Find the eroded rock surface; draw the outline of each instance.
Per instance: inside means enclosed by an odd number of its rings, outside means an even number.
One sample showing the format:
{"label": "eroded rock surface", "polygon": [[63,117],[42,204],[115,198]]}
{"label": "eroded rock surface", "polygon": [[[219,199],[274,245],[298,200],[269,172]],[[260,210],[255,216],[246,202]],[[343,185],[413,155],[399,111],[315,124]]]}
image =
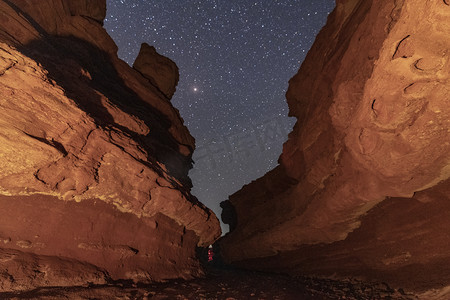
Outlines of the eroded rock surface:
{"label": "eroded rock surface", "polygon": [[298,120],[284,147],[278,167],[230,197],[230,201],[236,212],[237,226],[220,244],[226,261],[251,268],[288,272],[292,274],[359,276],[369,279],[386,280],[415,289],[425,289],[450,284],[449,255],[450,240],[445,230],[450,203],[450,51],[450,7],[446,1],[339,1],[296,76],[291,79],[287,96],[290,112]]}
{"label": "eroded rock surface", "polygon": [[1,290],[19,290],[40,286],[71,285],[106,282],[111,279],[131,279],[137,281],[152,281],[170,278],[190,278],[202,273],[195,255],[196,246],[209,246],[220,234],[219,223],[215,215],[190,194],[191,182],[187,176],[195,143],[177,112],[159,88],[116,56],[117,48],[102,26],[106,6],[105,1],[40,0],[0,1],[0,140],[0,262]]}

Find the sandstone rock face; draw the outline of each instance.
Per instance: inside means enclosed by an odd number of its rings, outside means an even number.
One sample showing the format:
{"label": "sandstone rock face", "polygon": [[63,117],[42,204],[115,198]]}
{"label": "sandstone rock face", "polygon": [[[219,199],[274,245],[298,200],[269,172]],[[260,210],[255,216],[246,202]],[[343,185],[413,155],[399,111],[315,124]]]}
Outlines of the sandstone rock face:
{"label": "sandstone rock face", "polygon": [[116,57],[117,48],[102,26],[106,5],[104,1],[45,0],[41,1],[7,0],[0,2],[0,209],[2,213],[0,220],[0,290],[17,290],[43,286],[72,285],[92,283],[104,283],[109,280],[130,279],[137,281],[152,281],[170,278],[199,276],[202,272],[195,254],[196,247],[210,245],[220,234],[219,223],[215,215],[190,194],[191,183],[186,174],[190,168],[194,142],[177,111],[161,91],[138,72]]}
{"label": "sandstone rock face", "polygon": [[139,53],[132,67],[138,71],[153,84],[160,89],[162,93],[170,99],[173,95],[179,79],[179,75],[178,68],[175,63],[166,57],[159,55],[154,47],[150,46],[146,43],[143,43]]}
{"label": "sandstone rock face", "polygon": [[230,201],[236,211],[237,227],[220,242],[224,258],[229,262],[253,268],[316,275],[364,276],[369,279],[387,280],[414,288],[428,288],[450,284],[449,255],[450,240],[445,229],[450,203],[450,66],[450,7],[446,1],[349,1],[339,1],[296,76],[291,79],[287,96],[290,112],[298,120],[284,147],[278,167],[230,197]]}

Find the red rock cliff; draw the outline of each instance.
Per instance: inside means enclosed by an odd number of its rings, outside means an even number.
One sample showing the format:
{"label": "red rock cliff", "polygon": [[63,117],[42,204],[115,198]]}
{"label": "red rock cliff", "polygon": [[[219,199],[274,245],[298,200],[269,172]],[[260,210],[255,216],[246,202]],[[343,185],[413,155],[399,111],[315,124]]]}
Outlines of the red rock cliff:
{"label": "red rock cliff", "polygon": [[[202,273],[195,255],[195,247],[210,245],[220,234],[219,222],[214,214],[189,193],[191,184],[187,174],[190,167],[194,142],[177,111],[169,102],[178,79],[178,70],[173,62],[155,54],[140,53],[140,60],[150,65],[137,64],[137,68],[153,75],[150,80],[118,58],[116,46],[101,25],[106,12],[106,1],[76,0],[0,0],[0,212],[0,291],[27,289],[39,286],[55,286],[105,282],[110,279],[131,279],[137,281],[149,281],[180,277],[189,279]],[[168,71],[162,79],[148,68],[165,66]]]}
{"label": "red rock cliff", "polygon": [[287,97],[291,115],[297,117],[297,122],[285,145],[277,168],[230,196],[230,204],[236,211],[236,228],[221,241],[224,260],[250,268],[281,271],[293,274],[352,276],[383,280],[417,289],[422,289],[450,284],[450,238],[448,234],[450,223],[450,38],[450,6],[448,1],[368,1],[348,0],[339,1],[326,26],[322,29],[299,71],[290,81]]}

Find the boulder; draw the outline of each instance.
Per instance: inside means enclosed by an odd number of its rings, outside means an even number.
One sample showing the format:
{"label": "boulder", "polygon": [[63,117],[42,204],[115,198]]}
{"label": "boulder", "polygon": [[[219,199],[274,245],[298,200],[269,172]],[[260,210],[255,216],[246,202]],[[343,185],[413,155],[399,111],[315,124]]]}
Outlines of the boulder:
{"label": "boulder", "polygon": [[144,42],[141,46],[139,53],[132,67],[139,72],[161,91],[170,100],[175,92],[179,77],[178,68],[174,62],[168,58],[157,53],[155,48]]}

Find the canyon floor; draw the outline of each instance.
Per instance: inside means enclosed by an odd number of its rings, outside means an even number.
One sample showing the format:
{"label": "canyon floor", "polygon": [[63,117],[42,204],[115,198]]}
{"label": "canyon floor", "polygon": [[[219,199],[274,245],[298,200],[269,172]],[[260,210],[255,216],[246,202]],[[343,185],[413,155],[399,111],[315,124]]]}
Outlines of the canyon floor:
{"label": "canyon floor", "polygon": [[253,272],[226,268],[208,267],[206,277],[189,281],[179,280],[172,280],[161,283],[144,285],[127,282],[116,282],[100,286],[40,288],[32,291],[12,293],[0,293],[0,299],[137,299],[224,299],[228,300],[239,299],[316,299],[320,300],[333,299],[419,299],[412,294],[400,289],[394,290],[384,283],[366,283],[356,280],[339,281],[327,279],[295,278],[282,275]]}

